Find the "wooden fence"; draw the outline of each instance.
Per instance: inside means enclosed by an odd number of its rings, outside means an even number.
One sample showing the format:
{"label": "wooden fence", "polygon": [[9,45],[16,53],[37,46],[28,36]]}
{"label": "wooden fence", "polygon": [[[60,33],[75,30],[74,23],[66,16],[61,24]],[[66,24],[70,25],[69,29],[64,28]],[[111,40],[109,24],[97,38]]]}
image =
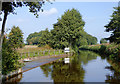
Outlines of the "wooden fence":
{"label": "wooden fence", "polygon": [[64,54],[64,51],[62,50],[47,50],[43,51],[39,51],[29,52],[19,53],[22,59],[27,58],[33,57],[44,56],[54,56]]}

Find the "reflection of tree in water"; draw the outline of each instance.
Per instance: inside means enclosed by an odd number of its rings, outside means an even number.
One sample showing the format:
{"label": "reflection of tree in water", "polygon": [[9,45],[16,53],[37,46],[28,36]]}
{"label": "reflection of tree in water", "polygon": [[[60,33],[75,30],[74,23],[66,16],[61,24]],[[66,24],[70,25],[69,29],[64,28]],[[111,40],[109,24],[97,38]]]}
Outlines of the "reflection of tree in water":
{"label": "reflection of tree in water", "polygon": [[53,64],[53,70],[52,75],[51,73],[53,80],[54,78],[54,82],[83,82],[84,76],[85,71],[83,69],[80,64],[76,63],[78,62],[73,61],[72,63],[68,64],[64,64],[64,62],[58,62]]}
{"label": "reflection of tree in water", "polygon": [[[84,76],[85,71],[83,69],[80,64],[79,64],[74,60],[75,61],[71,61],[73,62],[69,64],[65,64],[63,61],[59,62],[61,61],[54,62],[50,65],[52,65],[52,67],[49,65],[45,65],[41,66],[41,68],[44,72],[44,73],[46,76],[46,78],[49,72],[50,71],[51,72],[51,76],[55,83],[56,82],[83,82]],[[46,71],[47,69],[48,67],[50,70]]]}
{"label": "reflection of tree in water", "polygon": [[108,62],[113,66],[107,66],[106,69],[108,69],[113,73],[111,74],[106,75],[106,79],[107,77],[106,82],[114,83],[112,82],[118,82],[119,84],[120,80],[120,65],[113,63],[112,64],[109,60]]}
{"label": "reflection of tree in water", "polygon": [[[47,78],[47,76],[50,70],[51,73],[51,76],[54,82],[84,82],[84,79],[85,71],[82,67],[81,62],[83,62],[85,64],[89,63],[87,62],[89,61],[96,58],[97,55],[90,52],[84,52],[80,51],[80,53],[75,56],[70,57],[71,61],[70,60],[70,64],[65,64],[64,61],[57,61],[52,63],[48,65],[41,66],[41,68],[46,75]],[[52,68],[51,66],[52,64]],[[47,70],[49,71],[46,71]]]}
{"label": "reflection of tree in water", "polygon": [[80,61],[85,65],[90,61],[97,58],[98,55],[97,54],[90,51],[79,51],[78,55],[77,56]]}
{"label": "reflection of tree in water", "polygon": [[48,77],[48,76],[51,71],[51,69],[50,64],[46,64],[48,65],[43,65],[41,68],[43,71],[46,77]]}

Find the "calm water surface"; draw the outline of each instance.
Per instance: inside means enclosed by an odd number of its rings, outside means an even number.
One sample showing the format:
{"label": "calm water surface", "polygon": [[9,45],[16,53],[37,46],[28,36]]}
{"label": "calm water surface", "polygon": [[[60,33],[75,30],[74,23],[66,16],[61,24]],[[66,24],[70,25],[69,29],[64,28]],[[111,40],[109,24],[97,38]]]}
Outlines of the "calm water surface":
{"label": "calm water surface", "polygon": [[[113,82],[120,81],[120,73],[114,70],[112,66],[106,59],[102,59],[99,55],[89,51],[80,51],[78,54],[73,56],[69,57],[70,61],[70,63],[65,63],[64,58],[62,58],[54,62],[38,67],[23,73],[24,74],[21,74],[15,78],[14,77],[14,81],[23,82]],[[13,81],[13,79],[12,79],[8,81]]]}

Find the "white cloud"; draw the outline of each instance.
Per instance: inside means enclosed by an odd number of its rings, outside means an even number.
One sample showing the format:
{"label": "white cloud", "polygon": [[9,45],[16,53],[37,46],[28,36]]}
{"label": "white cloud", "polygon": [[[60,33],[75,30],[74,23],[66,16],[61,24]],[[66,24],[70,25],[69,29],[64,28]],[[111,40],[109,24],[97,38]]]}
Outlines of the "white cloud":
{"label": "white cloud", "polygon": [[40,13],[43,15],[50,15],[58,13],[58,10],[56,8],[52,8],[49,10],[45,10],[42,12]]}

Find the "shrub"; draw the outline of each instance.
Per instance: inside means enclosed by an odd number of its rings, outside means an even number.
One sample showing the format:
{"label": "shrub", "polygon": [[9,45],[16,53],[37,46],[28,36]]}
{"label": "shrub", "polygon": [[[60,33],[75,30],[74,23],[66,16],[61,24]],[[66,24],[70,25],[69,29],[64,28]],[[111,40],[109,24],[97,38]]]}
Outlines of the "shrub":
{"label": "shrub", "polygon": [[8,43],[4,43],[3,45],[2,54],[2,74],[5,75],[12,71],[17,69],[21,67],[21,62],[20,64],[18,60],[20,59],[20,57],[16,51],[16,50],[13,49],[6,44]]}

